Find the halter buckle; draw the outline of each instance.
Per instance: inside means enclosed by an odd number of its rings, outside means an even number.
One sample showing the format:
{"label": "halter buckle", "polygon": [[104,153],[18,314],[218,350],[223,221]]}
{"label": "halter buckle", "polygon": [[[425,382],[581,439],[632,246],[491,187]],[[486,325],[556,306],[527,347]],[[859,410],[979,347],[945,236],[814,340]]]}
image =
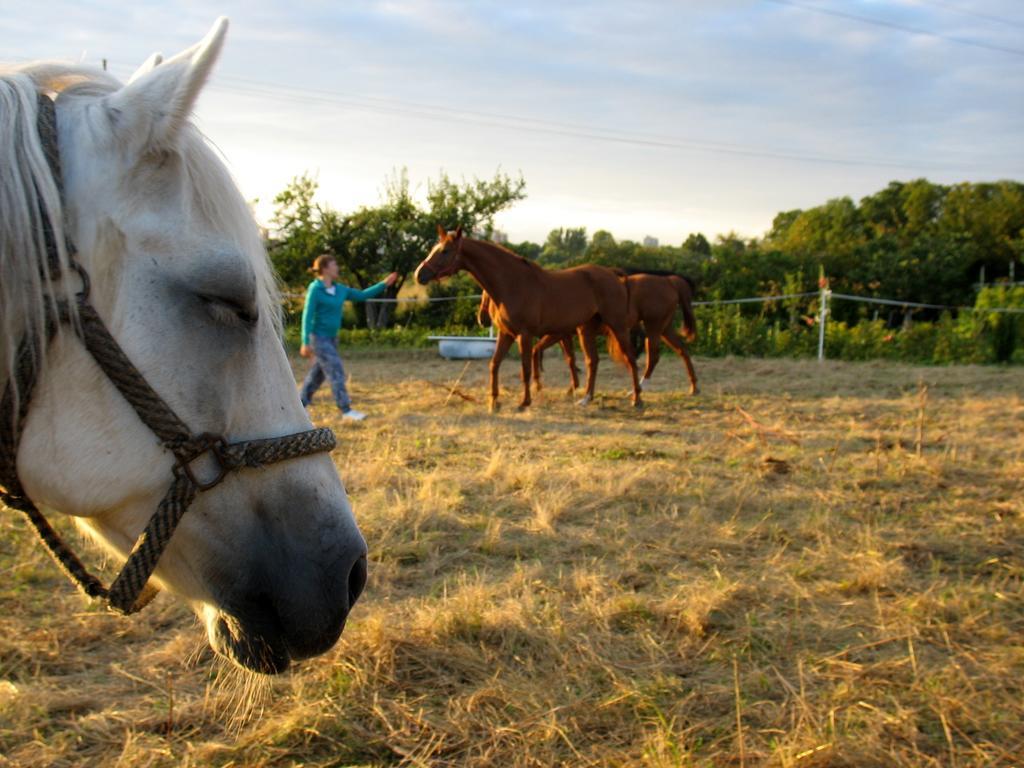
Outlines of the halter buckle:
{"label": "halter buckle", "polygon": [[[178,456],[178,460],[172,469],[174,476],[178,478],[185,476],[200,491],[207,491],[218,485],[233,468],[227,459],[227,444],[223,437],[209,433],[203,433],[195,438],[190,455]],[[216,467],[216,473],[212,480],[204,482],[199,479],[192,464],[207,454],[209,454]]]}

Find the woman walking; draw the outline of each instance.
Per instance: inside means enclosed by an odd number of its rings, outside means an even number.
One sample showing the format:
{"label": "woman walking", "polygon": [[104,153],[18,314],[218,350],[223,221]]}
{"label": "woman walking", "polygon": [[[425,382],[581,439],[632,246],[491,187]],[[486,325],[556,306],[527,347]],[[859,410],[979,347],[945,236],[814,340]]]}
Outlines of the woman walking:
{"label": "woman walking", "polygon": [[345,420],[359,421],[365,418],[365,414],[352,408],[346,386],[344,369],[337,348],[337,335],[342,323],[342,310],[345,301],[362,301],[378,297],[397,280],[398,274],[393,271],[382,281],[363,290],[350,288],[338,282],[339,268],[335,257],[329,254],[321,254],[315,261],[311,272],[317,276],[308,286],[302,318],[302,334],[300,355],[315,360],[301,387],[301,400],[304,406],[308,406],[317,390],[326,378],[329,382],[336,402]]}

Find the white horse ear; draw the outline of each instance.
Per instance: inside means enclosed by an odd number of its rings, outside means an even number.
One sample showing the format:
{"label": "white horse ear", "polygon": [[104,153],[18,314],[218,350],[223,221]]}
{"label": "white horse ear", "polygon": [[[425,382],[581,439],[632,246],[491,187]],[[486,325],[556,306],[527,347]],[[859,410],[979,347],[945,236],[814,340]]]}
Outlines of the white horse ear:
{"label": "white horse ear", "polygon": [[142,72],[157,56],[152,57],[131,79],[127,85],[108,98],[107,105],[115,131],[124,138],[126,134],[151,144],[166,146],[173,144],[181,128],[186,122],[219,55],[227,32],[228,20],[221,16],[202,41],[171,58]]}
{"label": "white horse ear", "polygon": [[161,53],[157,52],[148,57],[131,76],[127,82],[130,84],[153,70],[162,63],[163,57]]}

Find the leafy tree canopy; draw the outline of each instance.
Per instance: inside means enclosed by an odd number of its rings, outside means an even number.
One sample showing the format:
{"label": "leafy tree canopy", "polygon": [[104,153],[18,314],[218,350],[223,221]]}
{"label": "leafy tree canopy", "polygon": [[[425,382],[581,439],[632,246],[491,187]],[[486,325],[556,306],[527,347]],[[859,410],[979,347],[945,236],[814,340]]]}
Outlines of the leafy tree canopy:
{"label": "leafy tree canopy", "polygon": [[[940,185],[918,179],[894,182],[857,202],[845,196],[812,208],[779,212],[763,239],[746,239],[734,233],[718,236],[712,243],[701,233],[690,234],[680,246],[646,247],[599,229],[590,235],[584,227],[553,228],[543,244],[525,242],[512,246],[515,251],[552,269],[588,263],[679,272],[695,279],[700,297],[734,298],[815,290],[822,269],[836,291],[938,304],[971,305],[979,272],[983,266],[988,280],[1007,276],[1014,264],[1018,281],[1024,277],[1024,184],[1012,181]],[[316,203],[317,181],[308,175],[299,176],[275,198],[275,238],[268,246],[275,265],[284,282],[295,285],[308,281],[307,269],[318,252],[336,253],[345,279],[359,286],[371,285],[392,270],[407,276],[435,243],[438,223],[450,229],[460,226],[482,238],[492,237],[495,215],[526,196],[524,179],[497,172],[493,178],[456,182],[444,173],[427,184],[425,204],[417,204],[404,171],[389,178],[380,204],[343,214]],[[463,280],[444,285],[431,284],[431,295],[476,290]],[[853,321],[867,309],[848,303],[836,307],[837,319]],[[796,305],[787,311],[796,317]]]}

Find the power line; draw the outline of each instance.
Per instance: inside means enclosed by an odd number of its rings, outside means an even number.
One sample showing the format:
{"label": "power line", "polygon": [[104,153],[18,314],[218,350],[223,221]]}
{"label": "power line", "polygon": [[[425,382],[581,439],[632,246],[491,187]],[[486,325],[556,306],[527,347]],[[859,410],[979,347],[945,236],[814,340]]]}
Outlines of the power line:
{"label": "power line", "polygon": [[[395,114],[455,124],[471,123],[482,126],[654,148],[707,152],[739,156],[833,165],[892,168],[903,170],[953,170],[947,166],[916,162],[828,156],[769,149],[683,138],[649,136],[602,128],[590,128],[568,123],[503,114],[360,96],[354,97],[337,92],[295,87],[225,75],[212,82],[211,87],[252,96],[284,99],[301,103],[316,102],[386,114]],[[229,85],[222,85],[218,81],[226,81]]]}
{"label": "power line", "polygon": [[939,0],[916,0],[920,4],[930,6],[946,10],[963,15],[977,18],[1013,27],[1024,28],[1024,22],[990,14],[979,12]]}
{"label": "power line", "polygon": [[384,114],[396,114],[437,121],[459,124],[469,122],[483,126],[578,138],[644,147],[713,153],[818,164],[930,171],[956,171],[960,166],[908,161],[828,156],[679,137],[636,134],[615,129],[586,127],[578,124],[492,112],[479,111],[363,95],[351,96],[340,92],[287,85],[222,74],[209,83],[209,88],[252,96],[287,100],[304,104],[311,101]]}
{"label": "power line", "polygon": [[[958,171],[964,166],[871,158],[857,158],[822,155],[681,137],[632,133],[617,129],[583,125],[546,119],[444,106],[363,95],[347,95],[341,92],[288,85],[222,74],[209,84],[212,88],[252,96],[287,100],[305,104],[311,101],[384,114],[395,114],[456,124],[472,123],[483,126],[654,148],[701,152],[818,164],[928,171]],[[790,0],[767,0],[779,4],[863,20],[859,17],[802,5]]]}
{"label": "power line", "polygon": [[826,8],[808,5],[790,0],[764,0],[767,2],[854,21],[918,35],[930,37],[958,44],[1024,57],[1024,50],[1011,48],[958,37],[949,36],[923,29],[878,19]]}

